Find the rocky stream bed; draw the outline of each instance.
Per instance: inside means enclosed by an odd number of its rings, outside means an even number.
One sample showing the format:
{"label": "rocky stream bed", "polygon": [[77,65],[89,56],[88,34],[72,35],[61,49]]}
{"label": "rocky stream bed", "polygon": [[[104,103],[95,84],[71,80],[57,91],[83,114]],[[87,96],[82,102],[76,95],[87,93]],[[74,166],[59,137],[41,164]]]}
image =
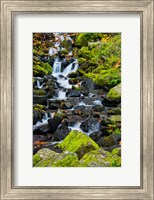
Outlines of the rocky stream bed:
{"label": "rocky stream bed", "polygon": [[69,33],[34,33],[33,38],[33,166],[38,167],[116,167],[121,166],[121,111],[120,56],[120,34],[90,34],[92,35]]}

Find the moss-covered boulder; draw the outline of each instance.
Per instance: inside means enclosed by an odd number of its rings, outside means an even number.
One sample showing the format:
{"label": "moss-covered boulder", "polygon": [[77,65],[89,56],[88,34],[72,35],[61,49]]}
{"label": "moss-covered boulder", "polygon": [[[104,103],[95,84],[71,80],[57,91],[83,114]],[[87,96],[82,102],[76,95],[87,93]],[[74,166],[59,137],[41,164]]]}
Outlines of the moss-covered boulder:
{"label": "moss-covered boulder", "polygon": [[63,155],[59,157],[62,159],[59,159],[53,163],[52,167],[77,167],[79,166],[79,162],[77,154],[68,152],[65,153],[60,155]]}
{"label": "moss-covered boulder", "polygon": [[77,154],[68,152],[61,153],[57,153],[49,149],[45,148],[44,148],[40,150],[33,156],[33,166],[38,167],[75,167],[79,165],[79,162]]}
{"label": "moss-covered boulder", "polygon": [[62,148],[63,152],[64,151],[68,150],[67,151],[76,153],[78,155],[79,159],[83,157],[84,155],[85,154],[93,150],[95,150],[99,148],[99,146],[88,136],[84,133],[80,132],[76,130],[74,130],[70,132],[68,136],[66,136],[66,138],[62,141],[63,142],[57,145],[61,148]]}
{"label": "moss-covered boulder", "polygon": [[80,161],[80,166],[83,167],[109,167],[110,165],[111,164],[107,161],[103,159],[108,157],[108,151],[107,153],[104,149],[100,148],[100,149],[92,151],[84,155],[82,159]]}
{"label": "moss-covered boulder", "polygon": [[121,166],[121,157],[115,153],[116,151],[116,150],[111,153],[106,151],[102,148],[100,148],[100,149],[92,151],[84,155],[82,159],[80,161],[80,166],[83,167],[117,167]]}
{"label": "moss-covered boulder", "polygon": [[118,85],[110,89],[110,90],[107,95],[107,97],[109,100],[116,101],[120,102],[121,100],[121,84],[118,84]]}
{"label": "moss-covered boulder", "polygon": [[121,75],[119,70],[112,68],[107,70],[102,70],[98,73],[100,74],[93,73],[89,73],[85,74],[85,77],[89,78],[94,81],[95,84],[104,87],[104,89],[108,90],[119,83],[121,80]]}

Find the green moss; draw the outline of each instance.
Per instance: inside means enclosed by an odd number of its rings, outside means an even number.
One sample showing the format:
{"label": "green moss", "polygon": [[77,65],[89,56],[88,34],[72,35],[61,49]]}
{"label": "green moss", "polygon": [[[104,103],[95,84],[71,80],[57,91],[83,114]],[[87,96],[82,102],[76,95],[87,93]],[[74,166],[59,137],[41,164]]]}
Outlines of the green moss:
{"label": "green moss", "polygon": [[117,134],[121,134],[121,132],[120,128],[117,128],[119,127],[115,124],[108,124],[108,133],[113,134],[111,133]]}
{"label": "green moss", "polygon": [[111,88],[107,95],[107,98],[111,100],[113,100],[120,101],[121,99],[121,84],[120,84],[116,86],[112,88]]}
{"label": "green moss", "polygon": [[52,72],[52,68],[49,63],[44,63],[40,66],[43,68],[47,71],[47,74],[51,74]]}
{"label": "green moss", "polygon": [[81,57],[79,58],[78,59],[78,63],[80,64],[84,64],[82,63],[86,62],[86,59]]}
{"label": "green moss", "polygon": [[42,96],[46,95],[46,92],[44,90],[38,89],[39,90],[33,89],[33,94],[36,95]]}
{"label": "green moss", "polygon": [[35,166],[40,160],[41,162],[41,158],[39,154],[35,154],[33,157],[33,166]]}
{"label": "green moss", "polygon": [[44,109],[45,107],[46,106],[39,104],[37,104],[33,106],[33,108]]}
{"label": "green moss", "polygon": [[120,122],[121,122],[121,115],[112,115],[110,118],[113,123]]}
{"label": "green moss", "polygon": [[122,156],[121,155],[121,148],[114,148],[112,151],[112,155]]}
{"label": "green moss", "polygon": [[90,137],[83,133],[76,130],[72,131],[71,131],[67,137],[66,135],[66,138],[61,142],[63,143],[58,144],[59,147],[63,149],[63,151],[69,150],[67,151],[72,152],[73,152],[77,154],[79,158],[79,159],[83,157],[82,156],[86,153],[99,148],[98,146]]}
{"label": "green moss", "polygon": [[63,158],[64,159],[58,160],[55,162],[54,163],[52,166],[53,167],[77,167],[79,165],[79,161],[77,155],[75,154],[67,154],[69,155],[65,155],[67,156]]}
{"label": "green moss", "polygon": [[33,68],[33,76],[42,76],[47,74],[48,73],[47,70],[42,67],[38,65],[34,65]]}
{"label": "green moss", "polygon": [[89,45],[88,44],[87,38],[86,38],[84,33],[79,34],[76,38],[76,45],[80,47],[85,46]]}
{"label": "green moss", "polygon": [[82,75],[84,75],[86,72],[82,69],[80,68],[76,71],[78,72]]}
{"label": "green moss", "polygon": [[42,63],[39,65],[34,65],[33,68],[33,76],[43,76],[47,74],[51,74],[52,73],[52,69],[50,65],[47,63]]}
{"label": "green moss", "polygon": [[80,166],[83,167],[109,167],[110,165],[110,163],[104,160],[105,157],[106,159],[108,155],[108,151],[107,153],[104,149],[100,148],[100,149],[92,151],[84,155],[82,159],[80,161]]}
{"label": "green moss", "polygon": [[65,49],[64,49],[59,52],[63,53],[61,54],[64,55],[68,54],[68,51]]}
{"label": "green moss", "polygon": [[59,109],[55,114],[54,116],[59,118],[63,118],[62,119],[66,117],[67,117],[65,113],[61,110]]}
{"label": "green moss", "polygon": [[111,68],[112,69],[106,70],[101,70],[99,74],[91,73],[85,74],[85,77],[87,77],[93,80],[95,84],[102,86],[105,86],[112,87],[118,83],[119,83],[121,78],[119,70]]}
{"label": "green moss", "polygon": [[118,157],[120,156],[110,154],[107,158],[103,159],[107,162],[109,162],[111,167],[120,167],[121,165],[121,157]]}

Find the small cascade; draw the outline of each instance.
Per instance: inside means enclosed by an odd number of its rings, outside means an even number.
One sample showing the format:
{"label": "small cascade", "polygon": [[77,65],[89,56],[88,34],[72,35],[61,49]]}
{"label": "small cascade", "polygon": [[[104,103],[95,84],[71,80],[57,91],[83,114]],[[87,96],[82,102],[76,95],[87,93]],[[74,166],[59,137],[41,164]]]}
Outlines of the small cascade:
{"label": "small cascade", "polygon": [[38,88],[40,88],[40,81],[38,79],[36,83]]}
{"label": "small cascade", "polygon": [[58,93],[58,95],[57,99],[61,100],[66,99],[66,91],[61,91],[61,89]]}
{"label": "small cascade", "polygon": [[76,72],[78,68],[78,63],[76,59],[74,62],[70,64],[64,69],[63,74],[64,76],[68,76],[67,75],[73,72]]}
{"label": "small cascade", "polygon": [[58,76],[61,72],[61,62],[57,61],[55,61],[53,67],[52,75],[56,77],[57,77],[57,74]]}
{"label": "small cascade", "polygon": [[49,55],[52,56],[56,54],[58,52],[56,48],[51,47],[50,49],[49,47]]}
{"label": "small cascade", "polygon": [[41,85],[39,80],[37,80],[36,84],[37,88],[41,89],[43,87],[44,83]]}
{"label": "small cascade", "polygon": [[92,102],[96,105],[102,105],[101,101],[100,100],[96,100]]}
{"label": "small cascade", "polygon": [[81,123],[82,122],[78,122],[76,123],[72,126],[68,126],[68,128],[71,130],[69,131],[76,130],[83,132],[80,127]]}
{"label": "small cascade", "polygon": [[48,123],[48,119],[52,118],[52,115],[49,113],[44,113],[42,120],[37,122],[34,126],[33,124],[33,130],[34,130],[42,126],[43,125],[47,125]]}
{"label": "small cascade", "polygon": [[90,133],[98,132],[100,129],[100,124],[98,123],[94,123],[96,124],[91,124],[90,129],[87,134],[88,135],[92,134]]}

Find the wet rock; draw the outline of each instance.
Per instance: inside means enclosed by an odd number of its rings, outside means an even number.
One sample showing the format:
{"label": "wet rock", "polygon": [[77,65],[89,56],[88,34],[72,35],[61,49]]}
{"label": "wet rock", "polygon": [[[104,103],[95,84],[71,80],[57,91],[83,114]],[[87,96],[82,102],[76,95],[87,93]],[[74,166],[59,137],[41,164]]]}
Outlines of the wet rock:
{"label": "wet rock", "polygon": [[68,127],[64,122],[55,132],[54,135],[54,140],[56,141],[60,141],[64,139],[69,133],[70,131]]}
{"label": "wet rock", "polygon": [[109,147],[115,145],[117,145],[121,139],[121,134],[112,134],[112,135],[105,137],[100,138],[98,142],[96,143],[100,146],[105,147]]}
{"label": "wet rock", "polygon": [[105,110],[105,107],[100,105],[94,105],[93,108],[93,110],[97,112],[101,112]]}
{"label": "wet rock", "polygon": [[103,132],[99,131],[100,132],[94,132],[89,135],[90,139],[91,138],[97,143],[98,140],[103,136]]}
{"label": "wet rock", "polygon": [[60,107],[61,101],[59,100],[48,100],[48,108],[53,110],[61,108]]}
{"label": "wet rock", "polygon": [[88,132],[89,130],[89,126],[88,122],[82,122],[80,126],[80,127],[84,132]]}
{"label": "wet rock", "polygon": [[121,108],[119,107],[115,108],[110,108],[107,110],[107,114],[112,115],[121,115]]}
{"label": "wet rock", "polygon": [[79,77],[79,74],[75,72],[73,72],[69,74],[68,77],[71,78],[75,78]]}
{"label": "wet rock", "polygon": [[111,119],[105,115],[103,115],[101,116],[100,125],[102,126],[106,126],[111,123]]}
{"label": "wet rock", "polygon": [[73,106],[70,102],[66,101],[68,102],[62,102],[61,105],[61,109],[69,109],[73,108]]}
{"label": "wet rock", "polygon": [[62,118],[60,117],[54,116],[53,118],[48,120],[48,122],[50,126],[51,131],[54,132],[56,131],[58,127],[61,123],[62,122]]}
{"label": "wet rock", "polygon": [[39,110],[33,110],[33,124],[36,124],[38,120],[39,121],[42,119],[43,115],[43,111]]}
{"label": "wet rock", "polygon": [[81,92],[77,90],[68,90],[68,92],[66,92],[66,96],[69,97],[80,97],[81,96]]}
{"label": "wet rock", "polygon": [[87,90],[91,90],[95,89],[95,84],[94,83],[91,79],[85,78],[84,79],[82,83],[81,82],[81,87],[83,87],[87,89]]}
{"label": "wet rock", "polygon": [[45,135],[35,135],[34,133],[33,138],[33,142],[35,143],[37,141],[42,141],[40,142],[45,141],[49,138]]}
{"label": "wet rock", "polygon": [[86,132],[90,131],[95,132],[99,130],[99,123],[97,118],[90,118],[85,121],[81,123],[80,128],[85,132]]}
{"label": "wet rock", "polygon": [[47,105],[47,103],[48,95],[44,96],[33,95],[33,104],[38,104]]}
{"label": "wet rock", "polygon": [[78,105],[80,106],[74,106],[74,110],[80,110],[80,111],[85,109],[87,107],[83,105]]}

